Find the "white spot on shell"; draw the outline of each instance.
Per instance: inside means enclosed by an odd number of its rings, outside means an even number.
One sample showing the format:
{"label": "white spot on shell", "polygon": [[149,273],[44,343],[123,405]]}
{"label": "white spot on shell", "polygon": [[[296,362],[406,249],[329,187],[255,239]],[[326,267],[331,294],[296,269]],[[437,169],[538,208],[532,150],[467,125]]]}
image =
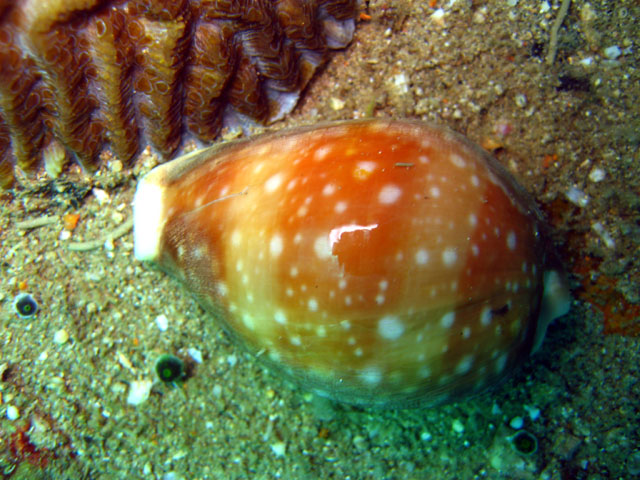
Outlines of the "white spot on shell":
{"label": "white spot on shell", "polygon": [[424,265],[428,262],[429,256],[428,251],[424,249],[420,249],[416,252],[415,256],[415,260],[418,265]]}
{"label": "white spot on shell", "polygon": [[472,355],[465,355],[456,366],[455,371],[455,373],[460,374],[464,374],[470,371],[473,364],[474,359]]}
{"label": "white spot on shell", "polygon": [[277,234],[276,234],[274,235],[273,235],[270,242],[269,247],[270,252],[273,257],[279,257],[283,250],[283,241],[281,236]]}
{"label": "white spot on shell", "polygon": [[308,301],[308,307],[310,311],[314,311],[314,312],[318,310],[318,303],[316,299],[314,298],[310,298]]}
{"label": "white spot on shell", "polygon": [[488,307],[484,307],[481,312],[480,317],[480,324],[486,327],[491,323],[492,317],[491,309]]}
{"label": "white spot on shell", "polygon": [[344,212],[347,208],[347,203],[343,201],[340,201],[335,204],[334,211],[339,214]]}
{"label": "white spot on shell", "polygon": [[282,325],[286,324],[287,323],[287,319],[285,313],[281,310],[277,310],[274,314],[274,320],[278,323]]}
{"label": "white spot on shell", "polygon": [[511,251],[515,250],[516,246],[516,236],[514,232],[513,231],[509,231],[507,235],[507,246]]}
{"label": "white spot on shell", "polygon": [[283,181],[283,174],[281,173],[276,173],[276,174],[270,177],[265,183],[265,191],[269,193],[273,192],[279,188]]}
{"label": "white spot on shell", "polygon": [[317,237],[314,243],[314,250],[318,258],[323,259],[328,259],[331,255],[331,249],[329,243],[329,238],[325,235]]}
{"label": "white spot on shell", "polygon": [[440,189],[437,187],[434,186],[429,189],[429,193],[432,198],[439,198],[440,196]]}
{"label": "white spot on shell", "polygon": [[377,166],[375,162],[367,161],[361,161],[363,162],[358,162],[356,166],[358,170],[362,170],[369,173],[373,172]]}
{"label": "white spot on shell", "polygon": [[466,163],[465,161],[460,155],[456,154],[452,154],[451,153],[450,158],[451,163],[460,168],[462,168],[466,167]]}
{"label": "white spot on shell", "polygon": [[443,316],[440,321],[441,326],[445,328],[451,328],[454,322],[455,318],[455,313],[453,312],[449,312],[444,315]]}
{"label": "white spot on shell", "polygon": [[372,366],[364,369],[360,372],[359,377],[363,383],[370,385],[375,385],[379,384],[382,379],[382,373],[379,368]]}
{"label": "white spot on shell", "polygon": [[320,161],[324,160],[327,155],[331,152],[332,148],[329,146],[323,146],[316,149],[314,154],[314,158],[316,161]]}
{"label": "white spot on shell", "polygon": [[326,196],[329,196],[336,192],[336,187],[334,184],[328,183],[330,184],[326,184],[322,191],[322,194]]}
{"label": "white spot on shell", "polygon": [[443,263],[447,266],[452,266],[457,260],[457,254],[454,248],[450,247],[448,247],[443,251],[442,256]]}
{"label": "white spot on shell", "polygon": [[241,234],[238,230],[234,230],[231,236],[231,243],[234,247],[238,247],[240,244],[242,239],[242,235]]}
{"label": "white spot on shell", "polygon": [[383,186],[378,195],[378,199],[379,203],[384,204],[392,204],[396,202],[400,197],[402,193],[401,189],[395,185],[390,184]]}
{"label": "white spot on shell", "polygon": [[219,295],[224,297],[227,296],[228,292],[228,288],[227,285],[223,282],[218,282],[216,285],[216,289]]}
{"label": "white spot on shell", "polygon": [[253,330],[255,329],[254,321],[253,317],[249,314],[247,313],[243,313],[242,316],[242,320],[244,324],[248,329]]}
{"label": "white spot on shell", "polygon": [[399,338],[403,334],[405,330],[405,326],[397,316],[389,315],[381,318],[378,323],[378,332],[381,337],[390,340],[394,340]]}
{"label": "white spot on shell", "polygon": [[471,213],[468,218],[469,222],[469,225],[472,227],[476,227],[478,222],[477,216],[475,214]]}
{"label": "white spot on shell", "polygon": [[292,345],[299,346],[302,344],[301,337],[298,335],[294,335],[290,337],[290,341]]}
{"label": "white spot on shell", "polygon": [[507,360],[507,355],[505,354],[501,354],[496,361],[495,366],[497,372],[500,373],[505,369]]}

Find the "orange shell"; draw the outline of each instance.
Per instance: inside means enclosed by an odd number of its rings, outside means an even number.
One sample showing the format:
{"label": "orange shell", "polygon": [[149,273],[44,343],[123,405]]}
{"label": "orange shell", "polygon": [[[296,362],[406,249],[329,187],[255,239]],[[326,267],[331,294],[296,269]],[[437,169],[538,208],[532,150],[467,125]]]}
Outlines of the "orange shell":
{"label": "orange shell", "polygon": [[546,258],[542,219],[533,201],[500,165],[477,146],[444,128],[404,121],[366,120],[297,129],[203,150],[158,167],[140,182],[135,199],[135,252],[138,259],[153,261],[181,280],[240,343],[322,395],[351,403],[387,406],[440,402],[455,394],[481,389],[500,379],[532,351],[552,317],[565,313],[568,303],[565,290],[552,274],[549,286],[562,302],[554,311],[543,305]]}

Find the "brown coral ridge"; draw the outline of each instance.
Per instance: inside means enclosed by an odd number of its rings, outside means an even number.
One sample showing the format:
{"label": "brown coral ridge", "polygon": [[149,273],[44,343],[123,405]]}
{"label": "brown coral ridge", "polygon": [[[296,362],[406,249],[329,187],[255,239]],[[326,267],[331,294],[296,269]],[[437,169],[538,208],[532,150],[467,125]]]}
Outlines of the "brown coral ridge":
{"label": "brown coral ridge", "polygon": [[328,49],[344,47],[351,40],[358,0],[57,0],[44,3],[36,0],[0,0],[0,186],[6,187],[12,184],[14,165],[24,171],[32,171],[43,163],[48,172],[55,176],[69,157],[74,157],[87,172],[94,168],[98,155],[107,144],[122,161],[132,160],[142,145],[151,144],[164,159],[172,156],[189,133],[205,143],[215,139],[223,125],[242,125],[248,122],[268,123],[290,112],[317,66],[325,60]]}

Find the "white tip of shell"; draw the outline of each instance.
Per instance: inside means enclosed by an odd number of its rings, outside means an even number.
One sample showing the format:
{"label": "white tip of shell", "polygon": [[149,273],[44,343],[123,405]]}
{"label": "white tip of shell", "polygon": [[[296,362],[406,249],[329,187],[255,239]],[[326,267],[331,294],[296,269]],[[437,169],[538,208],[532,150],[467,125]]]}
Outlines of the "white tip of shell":
{"label": "white tip of shell", "polygon": [[143,261],[150,261],[158,258],[160,251],[160,241],[164,223],[163,217],[164,212],[163,191],[163,186],[154,181],[154,175],[146,175],[139,183],[134,198],[133,212],[134,224],[133,228],[134,232],[134,254],[137,259]]}

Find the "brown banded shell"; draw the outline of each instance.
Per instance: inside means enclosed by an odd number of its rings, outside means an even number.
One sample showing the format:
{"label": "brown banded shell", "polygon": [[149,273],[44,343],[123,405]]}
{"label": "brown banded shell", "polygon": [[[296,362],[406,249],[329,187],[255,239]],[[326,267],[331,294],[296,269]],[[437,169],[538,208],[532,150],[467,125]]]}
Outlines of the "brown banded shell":
{"label": "brown banded shell", "polygon": [[[165,159],[172,156],[187,135],[208,143],[216,137],[223,125],[242,125],[248,122],[267,123],[289,113],[317,66],[325,60],[328,49],[344,47],[352,38],[357,0],[208,0],[52,1],[0,1],[0,185],[11,185],[13,164],[28,172],[45,162],[60,163],[73,156],[87,171],[92,169],[101,151],[108,145],[123,162],[132,159],[142,145],[151,144]],[[46,169],[53,174],[61,169],[57,164]]]}

